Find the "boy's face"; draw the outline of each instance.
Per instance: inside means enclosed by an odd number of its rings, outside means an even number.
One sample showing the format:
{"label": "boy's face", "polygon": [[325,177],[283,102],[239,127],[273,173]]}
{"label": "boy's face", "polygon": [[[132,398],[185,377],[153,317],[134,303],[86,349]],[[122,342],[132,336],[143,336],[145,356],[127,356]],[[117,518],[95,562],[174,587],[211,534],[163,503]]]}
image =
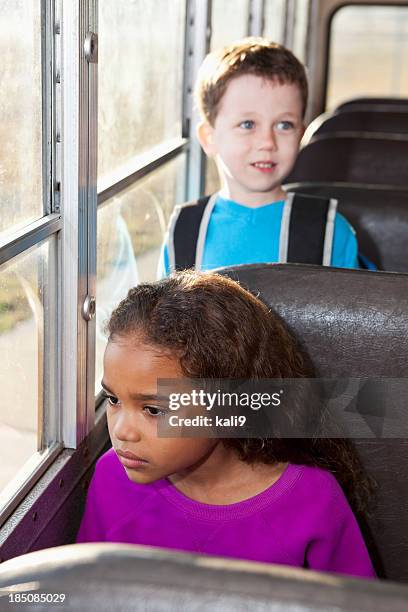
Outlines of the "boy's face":
{"label": "boy's face", "polygon": [[157,379],[184,379],[178,359],[165,355],[142,343],[135,344],[134,340],[120,340],[108,343],[104,358],[104,377],[102,385],[108,398],[107,419],[112,444],[130,480],[144,484],[172,475],[188,473],[204,463],[220,441],[214,439],[198,438],[161,438],[157,436],[157,425],[163,411],[169,412],[168,401],[157,397]]}
{"label": "boy's face", "polygon": [[213,127],[205,123],[200,124],[198,131],[199,140],[207,154],[216,159],[223,185],[224,196],[248,206],[257,206],[269,203],[283,198],[282,182],[292,169],[298,152],[300,141],[304,131],[302,116],[302,99],[298,84],[280,84],[277,80],[271,81],[255,75],[247,74],[235,78],[230,81],[220,103],[218,112]]}

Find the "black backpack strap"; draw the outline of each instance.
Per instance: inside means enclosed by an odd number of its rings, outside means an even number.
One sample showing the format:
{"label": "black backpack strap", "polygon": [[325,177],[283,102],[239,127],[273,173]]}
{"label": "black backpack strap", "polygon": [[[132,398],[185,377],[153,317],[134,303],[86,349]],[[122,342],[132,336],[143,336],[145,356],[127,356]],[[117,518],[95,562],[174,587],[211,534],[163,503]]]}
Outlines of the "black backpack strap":
{"label": "black backpack strap", "polygon": [[323,197],[306,195],[288,192],[284,207],[281,226],[279,252],[279,263],[289,262],[322,265],[330,266],[331,262],[334,232],[334,225],[337,207],[337,200]]}
{"label": "black backpack strap", "polygon": [[202,255],[209,218],[215,201],[215,196],[206,196],[196,201],[186,203],[182,205],[176,206],[171,218],[169,226],[167,243],[170,271],[187,269],[195,266],[199,247],[201,246],[201,255],[199,264],[196,268],[200,268]]}

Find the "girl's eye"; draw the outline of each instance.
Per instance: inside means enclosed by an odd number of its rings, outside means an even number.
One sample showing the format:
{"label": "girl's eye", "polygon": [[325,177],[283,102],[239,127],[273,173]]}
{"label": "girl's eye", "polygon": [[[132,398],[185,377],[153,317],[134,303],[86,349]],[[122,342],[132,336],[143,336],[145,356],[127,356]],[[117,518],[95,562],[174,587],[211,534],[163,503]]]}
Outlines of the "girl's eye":
{"label": "girl's eye", "polygon": [[116,397],[111,395],[105,394],[106,399],[107,397],[108,403],[112,406],[118,406],[120,403],[119,399]]}
{"label": "girl's eye", "polygon": [[277,125],[277,129],[283,131],[285,131],[290,130],[294,128],[294,126],[293,122],[289,121],[280,121]]}
{"label": "girl's eye", "polygon": [[143,410],[150,416],[155,417],[163,416],[165,413],[165,411],[155,406],[144,406]]}
{"label": "girl's eye", "polygon": [[253,129],[255,125],[254,121],[250,120],[245,120],[240,123],[239,126],[240,127],[246,130],[248,130]]}

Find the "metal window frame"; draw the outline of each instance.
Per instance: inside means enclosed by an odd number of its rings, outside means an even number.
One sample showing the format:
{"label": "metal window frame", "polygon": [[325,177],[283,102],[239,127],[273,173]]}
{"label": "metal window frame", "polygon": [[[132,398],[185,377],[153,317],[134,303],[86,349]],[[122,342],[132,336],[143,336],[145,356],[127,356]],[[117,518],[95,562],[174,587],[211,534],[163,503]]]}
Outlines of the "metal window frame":
{"label": "metal window frame", "polygon": [[188,140],[185,138],[176,138],[158,145],[141,154],[136,156],[125,165],[117,169],[98,183],[98,209],[111,198],[134,184],[139,180],[160,167],[188,149]]}
{"label": "metal window frame", "polygon": [[189,143],[187,157],[186,186],[186,200],[195,200],[203,194],[205,187],[205,173],[206,165],[205,156],[195,134],[196,127],[200,120],[199,112],[194,103],[193,90],[199,67],[210,48],[211,24],[211,0],[187,0],[186,11],[183,94],[182,122],[183,130],[182,135],[187,138]]}
{"label": "metal window frame", "polygon": [[66,447],[75,449],[94,425],[94,377],[95,319],[85,320],[81,311],[86,297],[95,295],[96,277],[96,220],[97,198],[96,190],[97,144],[97,63],[88,63],[84,50],[85,37],[89,31],[97,33],[97,0],[78,0],[74,2],[64,2],[62,6],[61,33],[62,50],[61,57],[62,114],[60,127],[61,141],[61,207],[63,223],[60,250],[62,285],[60,289],[61,317],[61,371],[62,439]]}
{"label": "metal window frame", "polygon": [[248,36],[261,36],[264,29],[264,0],[250,0],[249,4],[248,23]]}
{"label": "metal window frame", "polygon": [[[379,6],[384,5],[390,5],[382,0],[311,0],[307,58],[309,69],[310,100],[306,119],[309,122],[324,111],[326,102],[327,82],[329,63],[330,33],[331,22],[333,17],[337,10],[346,6],[363,5]],[[392,6],[408,6],[407,0],[393,0]]]}
{"label": "metal window frame", "polygon": [[[43,305],[44,317],[51,314],[46,326],[40,321],[37,326],[38,340],[38,403],[37,452],[33,454],[20,470],[18,476],[7,485],[1,496],[1,508],[0,521],[3,522],[20,502],[59,451],[59,433],[58,429],[59,411],[56,380],[57,340],[56,335],[57,303],[56,298],[57,276],[55,272],[56,256],[56,245],[58,241],[58,233],[62,227],[60,215],[54,212],[53,201],[53,180],[54,138],[54,87],[53,83],[54,53],[53,31],[54,25],[54,0],[41,0],[40,8],[41,22],[41,91],[42,109],[41,113],[42,133],[42,186],[43,216],[26,224],[4,236],[0,244],[0,264],[5,266],[19,256],[26,254],[46,240],[54,236],[53,247],[48,260],[46,276],[41,278],[40,284],[43,291]],[[52,413],[52,419],[45,418]]]}

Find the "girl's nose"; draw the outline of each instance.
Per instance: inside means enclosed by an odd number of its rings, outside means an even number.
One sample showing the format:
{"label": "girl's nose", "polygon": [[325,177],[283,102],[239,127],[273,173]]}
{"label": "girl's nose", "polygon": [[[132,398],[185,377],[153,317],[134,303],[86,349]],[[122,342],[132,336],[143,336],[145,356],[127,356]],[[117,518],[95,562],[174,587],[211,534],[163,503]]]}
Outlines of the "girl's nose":
{"label": "girl's nose", "polygon": [[134,414],[128,413],[122,409],[121,414],[117,415],[113,428],[113,433],[116,438],[121,441],[138,442],[141,438],[141,434],[140,429],[137,425]]}

